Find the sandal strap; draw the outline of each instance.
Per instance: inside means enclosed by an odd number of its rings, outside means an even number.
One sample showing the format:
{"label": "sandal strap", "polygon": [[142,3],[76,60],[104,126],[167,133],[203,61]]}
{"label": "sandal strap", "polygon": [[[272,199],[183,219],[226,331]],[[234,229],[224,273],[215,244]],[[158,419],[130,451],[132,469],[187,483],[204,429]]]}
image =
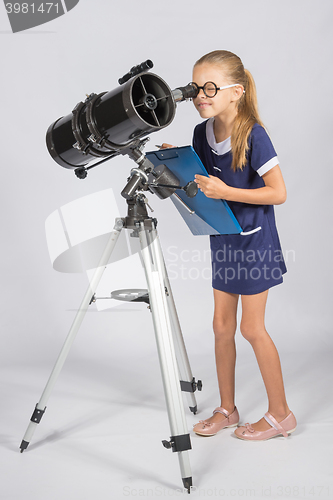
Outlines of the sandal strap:
{"label": "sandal strap", "polygon": [[227,419],[230,415],[230,413],[225,409],[221,407],[216,408],[213,412],[213,414],[218,413],[220,413],[223,414]]}
{"label": "sandal strap", "polygon": [[284,437],[288,437],[288,435],[286,431],[285,430],[269,412],[267,412],[264,416],[265,420],[274,428],[278,431],[280,431]]}

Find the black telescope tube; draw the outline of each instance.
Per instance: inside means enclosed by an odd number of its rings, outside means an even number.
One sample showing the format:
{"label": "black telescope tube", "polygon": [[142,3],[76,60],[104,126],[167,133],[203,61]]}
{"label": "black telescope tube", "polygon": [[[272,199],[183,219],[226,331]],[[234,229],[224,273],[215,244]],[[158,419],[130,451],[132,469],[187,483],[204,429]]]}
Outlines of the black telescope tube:
{"label": "black telescope tube", "polygon": [[171,123],[175,115],[176,105],[172,91],[166,83],[158,76],[150,72],[143,72],[133,77],[124,84],[109,92],[104,92],[98,95],[93,93],[83,102],[78,103],[70,114],[55,121],[48,129],[46,137],[47,148],[55,161],[63,167],[73,169],[85,167],[93,161],[109,157],[118,153],[132,142],[165,127]]}
{"label": "black telescope tube", "polygon": [[46,142],[49,153],[58,164],[66,168],[75,169],[80,175],[82,167],[87,170],[90,163],[94,162],[94,166],[121,153],[134,141],[142,138],[169,125],[174,117],[177,103],[197,96],[198,92],[197,86],[191,83],[183,87],[179,87],[173,90],[158,76],[147,71],[153,67],[153,62],[149,59],[130,69],[126,75],[119,79],[120,86],[111,91],[88,95],[86,100],[77,104],[71,113],[58,119],[49,126],[46,136]]}

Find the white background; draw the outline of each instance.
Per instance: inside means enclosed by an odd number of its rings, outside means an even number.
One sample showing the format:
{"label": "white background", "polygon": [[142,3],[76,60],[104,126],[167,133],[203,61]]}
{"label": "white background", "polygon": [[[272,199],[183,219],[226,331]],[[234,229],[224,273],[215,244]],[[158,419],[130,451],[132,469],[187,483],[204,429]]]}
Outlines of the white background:
{"label": "white background", "polygon": [[[270,291],[267,312],[267,328],[279,350],[289,404],[299,423],[297,430],[287,441],[280,438],[264,443],[245,443],[231,438],[228,433],[206,440],[193,437],[191,454],[194,482],[206,494],[240,496],[262,497],[333,498],[332,472],[327,460],[332,422],[331,385],[332,325],[332,280],[331,259],[332,237],[332,23],[333,8],[331,0],[241,0],[230,2],[125,0],[118,2],[103,0],[81,0],[73,10],[48,24],[12,35],[4,7],[0,6],[1,83],[1,329],[1,406],[0,453],[2,498],[90,499],[96,495],[103,499],[127,496],[148,496],[150,488],[156,496],[174,495],[181,484],[176,456],[163,449],[159,440],[168,438],[169,431],[150,316],[144,305],[125,304],[99,313],[91,306],[31,446],[22,456],[16,451],[88,283],[85,274],[63,274],[53,271],[46,244],[44,225],[49,214],[61,206],[83,196],[112,187],[123,216],[127,207],[120,194],[133,163],[128,158],[116,158],[92,171],[85,180],[78,180],[73,173],[54,163],[45,146],[45,134],[50,123],[68,113],[88,94],[111,90],[117,86],[117,80],[133,66],[149,58],[154,61],[154,71],[173,88],[189,83],[194,62],[205,53],[220,48],[238,53],[256,81],[261,115],[276,148],[288,191],[288,201],[275,209],[282,247],[288,253],[286,282]],[[213,305],[209,273],[208,238],[192,236],[169,200],[163,201],[149,197],[159,223],[158,228],[194,375],[204,380],[204,391],[197,396],[201,418],[206,418],[218,403],[211,324]],[[237,400],[242,422],[258,420],[267,410],[265,392],[252,350],[238,332]],[[193,128],[200,120],[191,103],[180,103],[171,126],[151,136],[151,147],[164,141],[178,145],[191,144]],[[189,414],[189,427],[199,419]]]}

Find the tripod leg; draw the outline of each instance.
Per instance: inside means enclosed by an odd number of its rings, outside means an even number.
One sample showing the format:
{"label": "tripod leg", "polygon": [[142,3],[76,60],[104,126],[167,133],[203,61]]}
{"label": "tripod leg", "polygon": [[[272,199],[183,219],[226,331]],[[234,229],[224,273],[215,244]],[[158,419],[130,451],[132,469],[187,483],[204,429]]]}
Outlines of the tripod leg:
{"label": "tripod leg", "polygon": [[167,300],[166,284],[164,280],[163,263],[156,229],[149,231],[144,229],[144,225],[142,222],[139,233],[143,262],[146,275],[151,309],[164,388],[171,433],[171,438],[169,442],[163,441],[164,446],[178,453],[179,462],[184,486],[190,491],[192,481],[188,450],[192,448],[185,415],[179,379],[179,375],[174,345],[171,320]]}
{"label": "tripod leg", "polygon": [[199,380],[196,382],[194,377],[193,377],[186,349],[177,312],[165,264],[161,248],[159,244],[157,245],[160,256],[160,259],[163,264],[163,278],[168,291],[167,298],[173,329],[173,335],[177,359],[181,380],[180,382],[182,391],[186,392],[186,394],[190,409],[195,415],[197,411],[197,402],[194,393],[196,389],[201,390],[202,386],[202,382]]}
{"label": "tripod leg", "polygon": [[40,399],[36,406],[27,429],[20,446],[21,453],[28,447],[35,430],[45,411],[47,401],[59,375],[67,357],[76,335],[81,325],[87,310],[91,302],[91,299],[96,289],[111,255],[120,233],[123,226],[122,219],[117,219],[114,227],[100,261],[99,267],[97,268],[85,294],[80,307],[75,317],[64,344],[56,362]]}

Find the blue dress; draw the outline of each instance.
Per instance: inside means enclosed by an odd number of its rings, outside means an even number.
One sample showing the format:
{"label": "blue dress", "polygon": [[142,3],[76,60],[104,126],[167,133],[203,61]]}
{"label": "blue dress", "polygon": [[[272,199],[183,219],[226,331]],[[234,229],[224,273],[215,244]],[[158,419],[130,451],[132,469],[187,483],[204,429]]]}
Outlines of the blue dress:
{"label": "blue dress", "polygon": [[[260,293],[283,282],[283,274],[287,271],[283,256],[275,221],[274,209],[273,205],[256,205],[229,201],[228,203],[243,230],[243,234],[229,235],[218,235],[210,236],[210,240],[212,260],[212,284],[215,289],[235,294],[248,295]],[[216,143],[213,128],[214,117],[196,126],[193,138],[193,146],[209,174],[218,177],[228,185],[237,188],[254,189],[266,186],[261,176],[278,164],[277,156],[270,139],[264,128],[257,124],[253,126],[249,139],[249,149],[247,155],[247,163],[243,170],[232,171],[232,158],[230,138],[221,143]]]}

